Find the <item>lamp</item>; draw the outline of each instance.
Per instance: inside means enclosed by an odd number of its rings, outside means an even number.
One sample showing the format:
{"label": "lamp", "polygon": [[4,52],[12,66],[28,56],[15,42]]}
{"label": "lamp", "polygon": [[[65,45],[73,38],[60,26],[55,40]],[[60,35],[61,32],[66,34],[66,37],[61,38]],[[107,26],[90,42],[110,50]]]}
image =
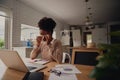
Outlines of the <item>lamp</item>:
{"label": "lamp", "polygon": [[89,0],[85,0],[86,6],[86,11],[87,15],[85,20],[85,24],[87,27],[87,29],[94,29],[95,27],[92,21],[91,22],[92,14],[90,11],[91,9],[92,8],[88,7],[88,4]]}

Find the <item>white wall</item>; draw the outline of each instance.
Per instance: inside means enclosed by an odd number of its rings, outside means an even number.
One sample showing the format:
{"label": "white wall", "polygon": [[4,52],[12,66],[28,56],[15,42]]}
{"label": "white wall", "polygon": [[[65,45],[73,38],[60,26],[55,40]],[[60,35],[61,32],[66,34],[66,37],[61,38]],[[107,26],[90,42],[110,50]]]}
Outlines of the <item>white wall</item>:
{"label": "white wall", "polygon": [[12,10],[13,14],[13,28],[12,32],[13,30],[12,35],[13,37],[12,38],[13,46],[19,46],[21,45],[20,38],[21,31],[20,30],[21,24],[25,24],[33,26],[37,26],[37,22],[43,17],[47,16],[48,17],[52,17],[57,23],[57,25],[55,31],[56,29],[57,38],[60,39],[60,31],[64,29],[62,28],[67,24],[65,24],[61,22],[49,15],[42,12],[36,10],[32,8],[17,0],[1,0],[0,3],[1,6]]}
{"label": "white wall", "polygon": [[107,33],[107,29],[105,28],[96,28],[98,29],[94,29],[92,32],[92,37],[93,35],[92,39],[94,43],[95,41],[96,45],[97,45],[101,43],[106,43],[107,44],[108,43],[107,38],[108,34]]}
{"label": "white wall", "polygon": [[73,41],[73,46],[76,47],[81,46],[81,33],[79,29],[77,30],[70,30],[72,31]]}
{"label": "white wall", "polygon": [[[103,27],[99,28],[97,24],[97,27],[96,25],[94,29],[86,30],[85,27],[82,27],[83,32],[91,32],[92,34],[92,42],[96,43],[97,46],[99,43],[108,43],[108,35],[107,24],[105,24],[101,26]],[[83,45],[83,40],[82,43]],[[82,35],[82,37],[83,37],[83,36]]]}

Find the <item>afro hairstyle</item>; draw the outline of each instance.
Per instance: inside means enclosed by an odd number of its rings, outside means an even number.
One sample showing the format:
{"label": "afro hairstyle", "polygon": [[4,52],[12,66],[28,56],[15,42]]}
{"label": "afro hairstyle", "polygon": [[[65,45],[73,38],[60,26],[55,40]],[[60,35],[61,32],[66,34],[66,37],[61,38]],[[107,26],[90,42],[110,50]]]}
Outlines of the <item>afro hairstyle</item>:
{"label": "afro hairstyle", "polygon": [[43,17],[38,23],[39,30],[40,29],[50,32],[53,32],[54,27],[55,29],[56,23],[52,18]]}

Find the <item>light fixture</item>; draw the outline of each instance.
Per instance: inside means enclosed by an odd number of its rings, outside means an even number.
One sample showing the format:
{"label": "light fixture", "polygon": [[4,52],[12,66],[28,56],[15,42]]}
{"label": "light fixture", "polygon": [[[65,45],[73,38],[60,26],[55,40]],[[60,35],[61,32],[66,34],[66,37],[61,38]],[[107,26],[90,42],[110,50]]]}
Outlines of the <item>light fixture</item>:
{"label": "light fixture", "polygon": [[93,29],[94,27],[94,25],[92,21],[91,22],[92,15],[91,11],[90,13],[91,7],[88,6],[88,4],[89,0],[85,0],[86,6],[86,11],[85,24],[87,27],[87,29]]}

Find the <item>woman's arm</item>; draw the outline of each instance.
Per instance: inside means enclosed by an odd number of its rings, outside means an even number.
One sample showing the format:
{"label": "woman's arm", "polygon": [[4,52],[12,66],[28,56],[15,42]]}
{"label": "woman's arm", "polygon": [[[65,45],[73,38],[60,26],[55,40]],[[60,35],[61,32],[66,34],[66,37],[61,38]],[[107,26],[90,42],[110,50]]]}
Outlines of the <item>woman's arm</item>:
{"label": "woman's arm", "polygon": [[59,41],[55,42],[53,51],[52,52],[52,58],[58,63],[62,63],[62,58],[63,54],[62,49],[62,45],[60,41],[58,40]]}
{"label": "woman's arm", "polygon": [[34,45],[33,50],[31,52],[30,57],[31,59],[35,59],[38,55],[40,52],[40,45],[42,38],[43,37],[39,36],[36,38],[36,41]]}
{"label": "woman's arm", "polygon": [[38,48],[33,48],[33,49],[30,54],[30,58],[33,59],[35,59],[38,55],[40,53],[40,49],[37,47]]}

